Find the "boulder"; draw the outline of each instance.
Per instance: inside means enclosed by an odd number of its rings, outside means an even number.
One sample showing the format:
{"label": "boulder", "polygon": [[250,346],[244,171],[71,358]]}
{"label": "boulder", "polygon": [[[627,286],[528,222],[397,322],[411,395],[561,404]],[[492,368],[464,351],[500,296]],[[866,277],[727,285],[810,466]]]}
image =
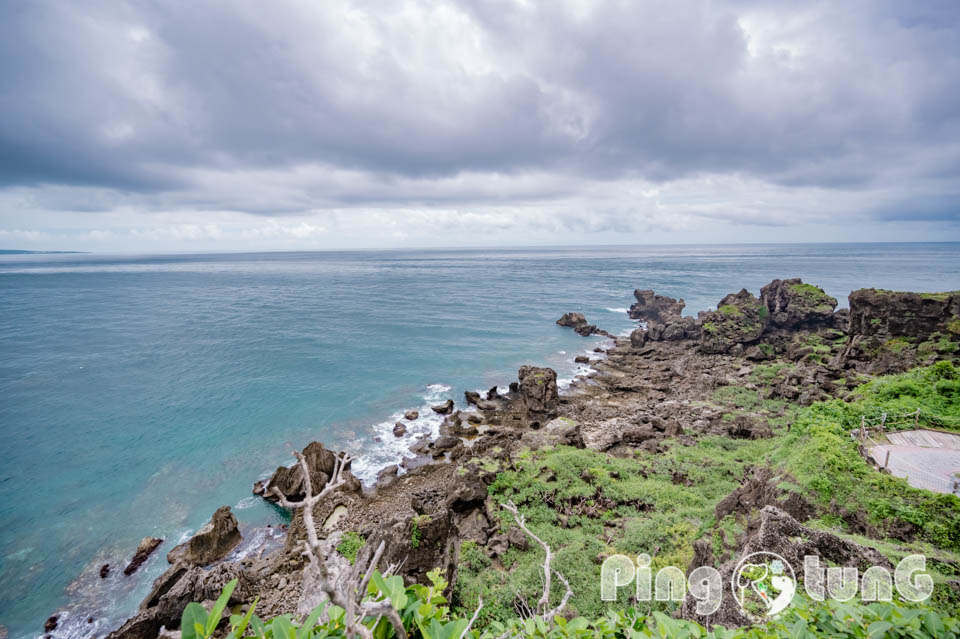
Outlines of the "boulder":
{"label": "boulder", "polygon": [[378,472],[376,486],[378,490],[384,489],[391,484],[395,482],[398,477],[399,468],[396,464],[385,467]]}
{"label": "boulder", "polygon": [[454,403],[452,399],[448,399],[447,401],[441,404],[431,406],[431,408],[435,413],[443,415],[447,415],[453,412],[454,407]]}
{"label": "boulder", "polygon": [[664,324],[679,318],[685,305],[684,301],[656,294],[651,290],[638,290],[633,291],[637,301],[630,307],[628,314],[633,319]]}
{"label": "boulder", "polygon": [[623,441],[624,437],[624,431],[633,426],[630,422],[619,416],[599,422],[591,422],[580,424],[578,430],[578,436],[584,447],[595,450],[604,451]]}
{"label": "boulder", "polygon": [[516,527],[511,527],[507,533],[507,539],[510,547],[514,547],[522,551],[528,550],[530,546],[530,541],[526,534],[520,529]]}
{"label": "boulder", "polygon": [[401,422],[396,422],[392,432],[395,437],[401,437],[405,435],[407,431],[406,425]]}
{"label": "boulder", "polygon": [[738,293],[728,295],[721,300],[716,311],[700,313],[700,347],[702,352],[710,354],[726,353],[737,344],[747,345],[757,341],[765,330],[769,316],[769,310],[754,296],[745,289]]}
{"label": "boulder", "polygon": [[746,414],[738,414],[728,427],[728,433],[731,437],[745,439],[763,439],[773,437],[773,432],[766,421],[755,416]]}
{"label": "boulder", "polygon": [[525,431],[520,440],[524,446],[532,450],[559,445],[576,445],[580,444],[577,422],[565,417],[557,417],[538,429]]}
{"label": "boulder", "polygon": [[[279,467],[270,479],[265,482],[259,481],[255,483],[253,493],[273,502],[279,501],[273,490],[279,490],[289,501],[300,501],[305,497],[306,489],[300,463],[287,467]],[[324,446],[321,442],[311,442],[302,452],[310,471],[311,486],[317,491],[325,485],[333,472],[336,461],[335,454]],[[343,474],[347,480],[344,490],[357,491],[361,489],[359,481],[349,472],[349,463]]]}
{"label": "boulder", "polygon": [[188,541],[173,548],[167,555],[168,562],[172,564],[181,564],[189,566],[204,566],[223,558],[240,543],[241,539],[236,518],[231,511],[229,506],[222,506],[215,512],[210,521],[194,534]]}
{"label": "boulder", "polygon": [[465,391],[465,400],[468,405],[476,405],[483,400],[482,399],[480,393],[473,391]]}
{"label": "boulder", "polygon": [[831,324],[837,300],[827,294],[819,287],[803,283],[799,278],[784,280],[775,279],[761,289],[761,303],[769,310],[769,323],[776,327],[788,329],[814,328]]}
{"label": "boulder", "polygon": [[486,395],[486,399],[489,401],[500,399],[500,397],[497,386],[493,386],[487,391]]}
{"label": "boulder", "polygon": [[565,313],[561,318],[557,320],[556,324],[567,327],[576,328],[588,324],[587,320],[583,314],[578,312],[572,312],[570,313]]}
{"label": "boulder", "polygon": [[700,335],[700,328],[694,318],[690,317],[679,317],[668,320],[668,323],[649,323],[647,330],[649,341],[678,341],[686,339],[697,339]]}
{"label": "boulder", "polygon": [[132,559],[123,571],[124,575],[132,575],[149,557],[164,540],[160,538],[144,537],[141,541]]}
{"label": "boulder", "polygon": [[434,443],[433,450],[440,451],[446,451],[454,448],[461,443],[460,438],[450,435],[441,435]]}
{"label": "boulder", "polygon": [[644,348],[647,342],[648,332],[646,329],[639,328],[632,331],[630,335],[630,339],[631,347],[636,350]]}
{"label": "boulder", "polygon": [[773,359],[775,355],[772,347],[761,348],[761,346],[753,345],[744,351],[744,357],[748,360],[758,362]]}
{"label": "boulder", "polygon": [[590,362],[590,358],[588,356],[580,355],[581,356],[576,356],[574,360],[576,364],[577,363],[581,363],[585,364]]}
{"label": "boulder", "polygon": [[578,334],[585,337],[596,334],[601,334],[602,332],[596,325],[590,324],[584,324],[574,328],[574,331]]}
{"label": "boulder", "polygon": [[419,418],[419,412],[416,410],[409,410],[404,415],[404,419],[411,421],[415,420]]}
{"label": "boulder", "polygon": [[542,424],[556,416],[559,402],[556,373],[553,369],[529,366],[522,366],[518,371],[520,399],[523,407],[532,420],[540,420]]}

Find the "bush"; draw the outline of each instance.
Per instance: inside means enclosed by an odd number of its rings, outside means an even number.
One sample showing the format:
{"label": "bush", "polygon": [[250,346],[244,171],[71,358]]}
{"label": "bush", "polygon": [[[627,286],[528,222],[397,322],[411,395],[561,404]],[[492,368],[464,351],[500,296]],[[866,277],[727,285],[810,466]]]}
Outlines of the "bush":
{"label": "bush", "polygon": [[[467,636],[473,639],[492,639],[499,636],[553,639],[636,639],[645,638],[678,639],[783,639],[791,638],[874,639],[884,638],[953,639],[960,637],[960,620],[923,608],[910,608],[888,603],[855,604],[829,601],[817,604],[803,602],[787,610],[782,618],[761,625],[732,629],[715,626],[710,632],[694,622],[674,619],[660,612],[644,615],[633,609],[611,612],[596,619],[556,617],[549,621],[538,617],[522,619],[515,617],[505,624],[495,623],[485,629],[471,628]],[[386,598],[388,591],[409,639],[460,639],[469,625],[469,617],[452,616],[441,593],[445,585],[437,573],[431,573],[432,586],[415,585],[404,588],[399,577],[384,578],[376,572],[368,589],[368,596],[376,600]],[[266,623],[254,615],[255,601],[244,615],[230,615],[227,639],[253,638],[262,639],[323,639],[344,637],[344,610],[326,603],[317,608],[301,623],[284,614]],[[229,598],[236,585],[235,580],[228,584],[209,614],[200,604],[190,603],[184,611],[181,624],[182,639],[210,639],[216,631]],[[375,639],[389,639],[397,635],[390,623],[380,617],[364,621]]]}

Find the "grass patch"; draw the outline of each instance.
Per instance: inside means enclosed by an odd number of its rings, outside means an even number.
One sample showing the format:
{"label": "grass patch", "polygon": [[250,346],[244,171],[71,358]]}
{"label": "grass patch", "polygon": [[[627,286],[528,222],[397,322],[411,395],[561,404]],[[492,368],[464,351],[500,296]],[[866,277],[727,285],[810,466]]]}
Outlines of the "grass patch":
{"label": "grass patch", "polygon": [[353,564],[359,551],[365,543],[366,539],[357,533],[351,531],[343,534],[341,540],[336,547],[337,552],[347,559]]}

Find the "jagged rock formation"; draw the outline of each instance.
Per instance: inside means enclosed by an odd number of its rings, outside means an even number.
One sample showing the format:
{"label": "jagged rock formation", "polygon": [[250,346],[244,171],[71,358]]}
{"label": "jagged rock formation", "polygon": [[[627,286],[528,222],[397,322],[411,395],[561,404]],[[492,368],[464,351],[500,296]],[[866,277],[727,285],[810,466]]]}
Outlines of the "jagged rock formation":
{"label": "jagged rock formation", "polygon": [[569,312],[571,313],[566,313],[555,323],[561,326],[575,328],[588,324],[588,322],[583,314],[578,312]]}
{"label": "jagged rock formation", "polygon": [[842,354],[837,358],[836,365],[843,368],[850,368],[870,374],[883,374],[904,371],[925,361],[931,361],[943,355],[956,352],[960,336],[960,292],[934,293],[919,293],[895,292],[872,289],[859,289],[849,295],[849,340]]}
{"label": "jagged rock formation", "polygon": [[141,541],[133,557],[123,571],[124,575],[132,575],[149,557],[163,541],[163,538],[144,537]]}
{"label": "jagged rock formation", "polygon": [[720,521],[730,515],[750,516],[753,512],[767,506],[775,506],[802,523],[814,516],[816,509],[801,493],[779,488],[780,484],[792,478],[778,476],[771,468],[765,466],[754,469],[736,489],[715,505],[714,511],[716,521]]}
{"label": "jagged rock formation", "polygon": [[960,335],[960,292],[934,293],[930,294],[888,291],[873,289],[858,289],[849,295],[850,314],[849,323],[849,335],[854,336],[868,336],[924,338],[935,332],[950,332]]}
{"label": "jagged rock formation", "polygon": [[[274,502],[279,501],[273,491],[278,490],[290,501],[301,501],[305,494],[305,486],[299,463],[289,467],[280,466],[270,479],[265,482],[259,481],[255,483],[253,490],[254,494]],[[312,485],[317,486],[325,485],[334,469],[335,455],[320,442],[313,442],[306,447],[302,453],[307,460],[310,471],[310,477]],[[348,490],[360,490],[360,482],[349,473],[348,467]]]}
{"label": "jagged rock formation", "polygon": [[645,321],[651,323],[667,324],[679,319],[685,306],[684,301],[656,294],[651,290],[637,290],[633,292],[637,301],[630,307],[628,314],[633,319]]}
{"label": "jagged rock formation", "polygon": [[523,406],[531,421],[540,424],[545,423],[557,415],[557,409],[559,402],[556,373],[553,369],[528,366],[522,366],[518,371],[519,391]]}
{"label": "jagged rock formation", "polygon": [[241,537],[238,527],[238,523],[229,506],[222,506],[213,515],[210,521],[197,531],[190,540],[173,548],[167,555],[168,562],[172,564],[182,564],[190,566],[204,566],[223,558],[240,543]]}
{"label": "jagged rock formation", "polygon": [[774,280],[761,289],[761,302],[768,310],[770,324],[775,327],[797,329],[832,325],[834,310],[837,305],[837,300],[827,294],[819,287],[809,284],[804,284],[799,278],[784,280]]}
{"label": "jagged rock formation", "polygon": [[699,316],[701,325],[700,348],[704,353],[715,354],[732,352],[736,348],[742,352],[744,346],[757,342],[766,328],[770,313],[767,306],[743,288],[739,293],[728,295],[721,300],[716,311],[702,312]]}
{"label": "jagged rock formation", "polygon": [[582,313],[576,312],[570,312],[563,315],[556,323],[561,326],[570,327],[578,334],[585,337],[592,335],[600,335],[612,337],[607,331],[599,328],[595,324],[590,324]]}
{"label": "jagged rock formation", "polygon": [[[615,341],[588,380],[575,381],[571,393],[559,397],[555,370],[525,366],[503,396],[494,386],[485,396],[468,391],[464,399],[478,410],[460,413],[450,400],[436,408],[445,416],[438,440],[421,439],[413,448],[418,457],[381,470],[375,488],[364,492],[354,478],[327,497],[312,510],[319,534],[335,549],[340,535],[349,532],[386,543],[385,563],[404,562],[401,572],[408,581],[424,580],[426,572],[438,566],[451,584],[455,581],[460,543],[473,540],[491,558],[527,542],[519,535],[501,532],[496,507],[486,494],[500,470],[511,468],[522,451],[561,444],[607,451],[612,455],[632,456],[639,449],[657,452],[669,440],[686,447],[704,435],[752,438],[768,437],[777,415],[757,404],[744,408],[723,403],[716,397],[726,386],[757,390],[759,400],[780,397],[804,405],[835,391],[841,395],[852,380],[834,360],[845,345],[846,312],[832,312],[836,300],[798,280],[775,280],[762,289],[760,300],[745,291],[725,297],[716,311],[703,314],[700,321],[682,317],[683,302],[639,290],[632,313],[647,321],[647,327]],[[261,599],[256,613],[264,618],[300,611],[312,595],[303,589],[305,563],[298,547],[305,537],[303,515],[294,511],[284,547],[264,557],[217,563],[212,568],[192,565],[211,556],[200,552],[192,562],[181,548],[176,564],[157,580],[139,612],[111,638],[155,639],[158,627],[176,628],[186,602],[212,600],[232,577],[240,580],[230,605]],[[717,521],[732,516],[746,525],[746,532],[716,549],[709,537],[694,543],[695,563],[719,566],[729,584],[732,551],[773,550],[792,560],[808,551],[839,564],[880,563],[865,549],[799,524],[814,514],[814,506],[798,493],[783,488],[791,479],[759,467],[714,508]],[[877,296],[862,305],[851,297],[850,340],[888,340],[903,337],[930,339],[929,330],[950,334],[956,294],[919,296],[929,318],[913,328],[899,314],[911,311],[899,297],[885,310],[875,311]],[[268,482],[259,482],[254,492],[269,499],[275,487],[292,501],[303,499],[303,475],[297,466],[278,469]],[[316,441],[304,449],[313,486],[325,485],[333,469],[333,453]],[[757,389],[753,362],[773,358],[791,361]],[[739,610],[721,610],[706,623],[740,623]],[[573,327],[591,326],[581,314],[567,314],[557,323]],[[879,360],[866,349],[847,361],[852,367]],[[837,513],[856,530],[855,514]],[[685,616],[695,618],[688,601],[684,605]],[[857,333],[866,322],[872,334]],[[879,323],[868,316],[880,312]],[[690,481],[679,475],[674,482]]]}
{"label": "jagged rock formation", "polygon": [[[681,607],[681,617],[699,622],[708,627],[717,624],[729,627],[749,625],[753,622],[743,614],[735,598],[729,595],[727,587],[730,583],[739,558],[755,552],[765,552],[779,554],[798,576],[803,574],[803,562],[806,555],[819,556],[822,563],[830,562],[840,566],[857,567],[861,572],[872,566],[892,567],[890,561],[876,550],[847,541],[829,533],[803,526],[794,518],[779,508],[769,505],[763,507],[748,529],[733,558],[718,566],[725,590],[720,607],[714,614],[707,616],[699,615],[696,610],[696,599],[688,594]],[[689,567],[690,571],[701,565],[712,565],[708,539],[695,544],[694,562]]]}

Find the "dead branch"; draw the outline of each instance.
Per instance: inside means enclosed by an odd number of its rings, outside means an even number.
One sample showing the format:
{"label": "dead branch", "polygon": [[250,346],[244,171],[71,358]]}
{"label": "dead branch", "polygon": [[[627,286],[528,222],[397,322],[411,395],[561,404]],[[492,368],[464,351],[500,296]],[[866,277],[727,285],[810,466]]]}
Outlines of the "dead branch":
{"label": "dead branch", "polygon": [[[518,510],[512,500],[504,504],[503,508],[512,514],[517,524],[522,531],[541,546],[545,552],[545,558],[543,566],[544,580],[543,592],[536,606],[535,615],[544,618],[548,623],[552,623],[553,617],[563,611],[573,593],[568,580],[560,573],[550,567],[553,556],[550,546],[536,535],[526,526],[525,518]],[[551,587],[551,574],[554,574],[565,587],[565,591],[558,605],[552,609],[548,609]],[[498,639],[502,639],[509,635],[508,631]]]}
{"label": "dead branch", "polygon": [[[348,454],[335,455],[334,469],[327,482],[319,493],[314,494],[308,462],[300,452],[294,452],[302,471],[305,490],[305,499],[292,503],[277,488],[272,489],[283,507],[302,510],[307,539],[303,545],[303,554],[320,575],[320,588],[326,594],[329,601],[345,610],[345,633],[348,638],[359,636],[365,639],[372,639],[372,630],[362,622],[367,617],[386,617],[394,627],[397,639],[408,639],[401,619],[388,597],[380,601],[366,600],[367,587],[385,549],[385,544],[382,540],[372,553],[368,543],[358,554],[351,569],[339,569],[329,564],[325,558],[327,553],[318,537],[313,515],[313,507],[347,482],[343,472],[352,459]],[[390,568],[383,575],[390,575]]]}
{"label": "dead branch", "polygon": [[482,597],[478,597],[478,605],[475,611],[469,621],[467,625],[462,632],[459,639],[463,639],[466,637],[475,621],[476,621],[483,606],[483,602]]}

